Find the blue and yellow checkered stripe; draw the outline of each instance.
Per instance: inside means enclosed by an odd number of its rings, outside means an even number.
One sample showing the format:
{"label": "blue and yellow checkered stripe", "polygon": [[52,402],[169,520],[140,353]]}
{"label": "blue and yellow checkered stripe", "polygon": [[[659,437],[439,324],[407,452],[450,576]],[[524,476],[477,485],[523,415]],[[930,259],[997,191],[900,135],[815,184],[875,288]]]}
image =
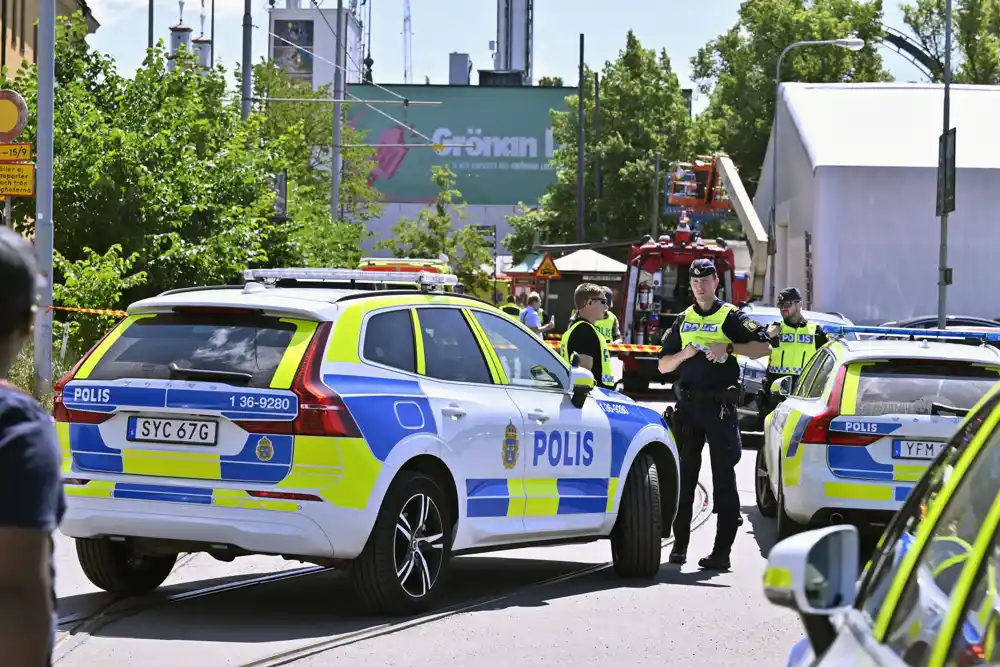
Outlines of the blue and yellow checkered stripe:
{"label": "blue and yellow checkered stripe", "polygon": [[290,512],[298,512],[299,504],[295,501],[276,499],[260,499],[250,496],[246,491],[229,489],[216,489],[203,487],[141,484],[105,481],[91,481],[84,485],[67,485],[63,488],[68,497],[98,498],[152,501],[170,503]]}
{"label": "blue and yellow checkered stripe", "polygon": [[490,478],[486,479],[470,479],[466,480],[467,502],[467,516],[472,518],[527,516],[544,516],[594,514],[612,512],[618,485],[618,478],[520,478],[516,479]]}

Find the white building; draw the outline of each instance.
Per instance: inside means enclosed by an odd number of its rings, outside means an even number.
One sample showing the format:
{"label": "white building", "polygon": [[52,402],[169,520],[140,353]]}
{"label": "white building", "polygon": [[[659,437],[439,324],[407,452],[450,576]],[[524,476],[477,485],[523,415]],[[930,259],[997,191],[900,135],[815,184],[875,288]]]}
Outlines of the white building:
{"label": "white building", "polygon": [[[876,323],[937,312],[940,223],[936,213],[938,140],[942,130],[943,86],[927,84],[821,84],[784,83],[779,92],[776,261],[776,289],[794,284],[802,291],[813,310],[842,312],[857,323]],[[1000,86],[953,86],[951,121],[957,132],[956,210],[950,217],[948,264],[953,270],[953,283],[948,290],[947,312],[955,315],[1000,316],[1000,302],[989,292],[1000,253],[1000,228],[996,195],[1000,190],[1000,136],[995,119],[1000,118]],[[771,205],[773,138],[766,156],[753,205],[766,226]]]}
{"label": "white building", "polygon": [[[310,82],[315,90],[325,85],[333,86],[338,42],[336,33],[338,25],[336,3],[328,1],[324,3],[322,9],[318,8],[309,0],[286,0],[286,6],[269,9],[268,58],[274,60],[296,79]],[[363,58],[361,23],[349,7],[356,3],[345,2],[342,21],[346,20],[347,56],[345,64],[348,84],[362,82]]]}

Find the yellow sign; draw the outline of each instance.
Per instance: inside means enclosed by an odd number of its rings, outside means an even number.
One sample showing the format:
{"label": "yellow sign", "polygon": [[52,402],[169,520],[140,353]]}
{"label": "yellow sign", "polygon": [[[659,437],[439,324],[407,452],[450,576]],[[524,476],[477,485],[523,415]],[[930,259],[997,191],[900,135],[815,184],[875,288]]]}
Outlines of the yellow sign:
{"label": "yellow sign", "polygon": [[0,162],[0,194],[4,195],[30,197],[34,195],[35,175],[35,164],[5,163]]}
{"label": "yellow sign", "polygon": [[552,257],[549,253],[546,253],[538,267],[535,271],[534,277],[548,279],[559,279],[561,275],[556,266]]}
{"label": "yellow sign", "polygon": [[17,162],[20,161],[31,161],[32,143],[15,143],[13,144],[0,144],[0,161],[6,162],[11,161]]}

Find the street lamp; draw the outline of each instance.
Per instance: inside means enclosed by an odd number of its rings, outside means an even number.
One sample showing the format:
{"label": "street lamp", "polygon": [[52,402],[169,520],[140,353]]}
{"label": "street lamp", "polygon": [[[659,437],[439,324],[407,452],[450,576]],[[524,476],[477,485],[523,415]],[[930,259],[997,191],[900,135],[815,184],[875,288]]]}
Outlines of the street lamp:
{"label": "street lamp", "polygon": [[776,86],[773,123],[772,128],[772,175],[770,217],[768,233],[769,237],[768,241],[770,258],[770,270],[771,280],[769,294],[771,304],[775,304],[775,269],[776,241],[775,237],[776,223],[778,145],[778,112],[781,77],[781,67],[786,54],[797,47],[808,46],[833,45],[853,51],[858,51],[865,47],[866,43],[863,39],[853,38],[840,38],[842,39],[801,41],[786,46],[779,56],[777,63],[775,80]]}

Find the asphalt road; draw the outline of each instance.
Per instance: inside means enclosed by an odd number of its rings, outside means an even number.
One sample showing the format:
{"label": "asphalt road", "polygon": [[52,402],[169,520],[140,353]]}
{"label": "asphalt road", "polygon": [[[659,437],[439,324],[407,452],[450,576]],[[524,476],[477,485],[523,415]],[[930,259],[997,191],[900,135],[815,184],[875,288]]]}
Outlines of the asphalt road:
{"label": "asphalt road", "polygon": [[[715,523],[714,514],[692,534],[688,566],[664,565],[654,583],[625,583],[600,565],[610,561],[609,543],[531,549],[455,559],[448,603],[453,609],[404,623],[359,615],[343,574],[328,570],[253,584],[259,577],[306,566],[270,557],[251,557],[224,564],[202,554],[184,559],[161,590],[143,600],[118,601],[92,587],[79,569],[71,539],[56,537],[57,584],[61,629],[55,656],[60,667],[88,667],[123,664],[133,667],[261,667],[284,664],[306,667],[333,665],[455,666],[612,665],[618,664],[681,667],[688,665],[785,665],[789,649],[802,634],[796,615],[768,604],[760,589],[766,554],[774,539],[774,523],[757,514],[753,494],[754,451],[746,450],[737,470],[745,520],[733,549],[733,572],[700,573],[695,562],[711,550]],[[235,581],[250,582],[246,586],[214,594],[198,594],[207,587],[228,585]],[[711,481],[707,462],[702,472],[702,483],[710,495]],[[652,399],[648,405],[662,411],[666,404]]]}

